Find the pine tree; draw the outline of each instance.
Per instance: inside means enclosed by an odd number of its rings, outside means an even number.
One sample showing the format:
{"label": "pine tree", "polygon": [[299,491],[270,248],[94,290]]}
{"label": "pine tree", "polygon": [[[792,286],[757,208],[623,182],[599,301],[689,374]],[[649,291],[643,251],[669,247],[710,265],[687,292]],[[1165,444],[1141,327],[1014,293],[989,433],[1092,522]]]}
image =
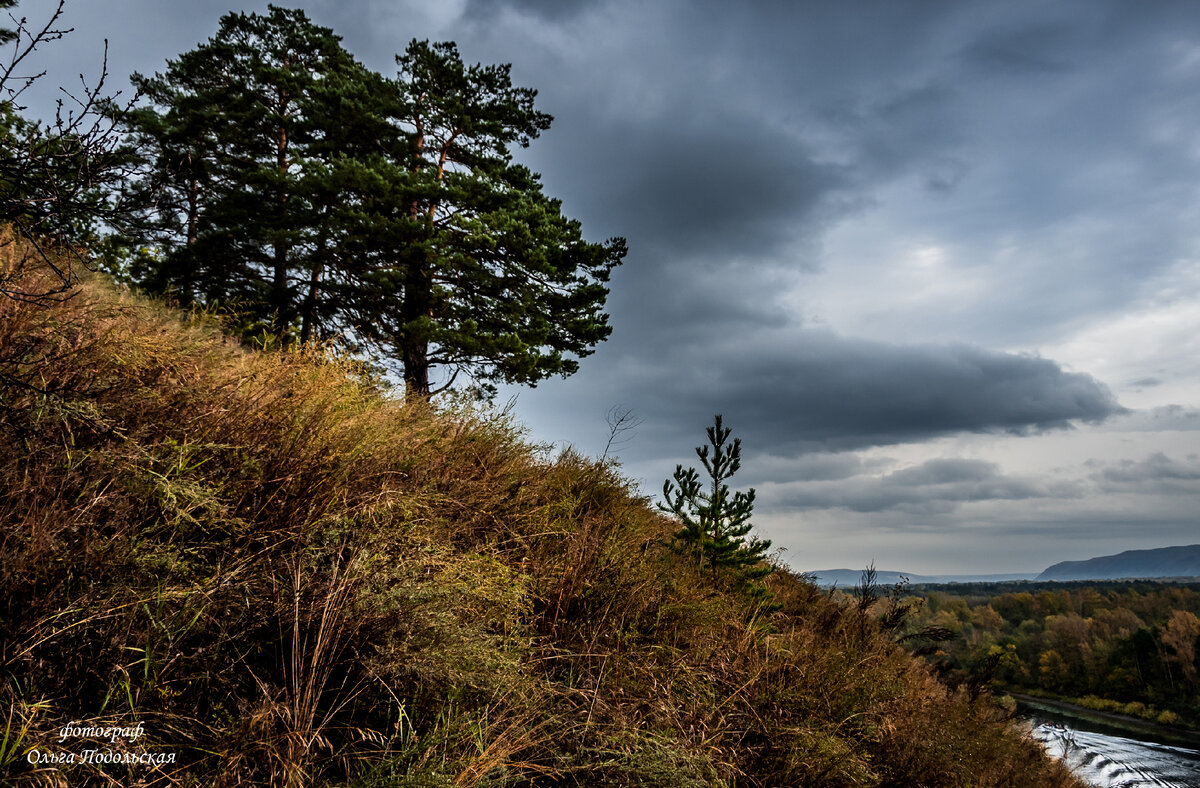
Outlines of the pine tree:
{"label": "pine tree", "polygon": [[[580,223],[562,216],[560,202],[543,194],[538,175],[513,161],[511,146],[526,146],[551,124],[551,116],[534,109],[535,90],[513,86],[508,65],[465,65],[453,43],[412,42],[397,60],[401,70],[396,80],[397,124],[403,132],[374,165],[386,180],[352,202],[370,206],[373,222],[358,260],[366,262],[357,323],[366,337],[402,362],[407,391],[423,396],[430,394],[430,368],[445,367],[452,376],[465,371],[485,390],[496,380],[530,384],[554,374],[571,375],[579,366],[568,354],[583,358],[612,331],[603,310],[609,275],[626,253],[623,238],[599,244],[583,241]],[[386,302],[395,292],[401,295],[397,309]]]}
{"label": "pine tree", "polygon": [[663,494],[666,504],[659,504],[660,509],[677,517],[682,526],[673,536],[684,550],[694,555],[699,568],[709,568],[715,581],[723,570],[728,570],[743,583],[755,587],[754,582],[768,575],[772,570],[765,560],[771,542],[750,535],[753,527],[750,521],[755,498],[755,490],[731,492],[727,482],[740,468],[740,438],[728,443],[732,430],[722,424],[722,417],[718,413],[713,427],[706,428],[710,445],[695,448],[708,477],[707,492],[697,470],[677,465],[673,480],[664,481]]}
{"label": "pine tree", "polygon": [[348,84],[362,86],[368,72],[344,50],[331,30],[312,24],[302,11],[269,6],[267,15],[232,13],[223,17],[215,37],[168,64],[167,72],[148,78],[136,73],[131,79],[152,105],[132,114],[130,126],[148,169],[142,185],[152,199],[145,207],[156,231],[139,240],[156,246],[156,254],[140,277],[147,289],[174,292],[182,301],[231,304],[242,314],[247,331],[268,328],[286,344],[299,320],[304,285],[311,281],[328,212],[312,200],[311,178],[316,171],[325,177],[338,155],[325,141],[340,128],[326,104],[338,101],[333,91]]}

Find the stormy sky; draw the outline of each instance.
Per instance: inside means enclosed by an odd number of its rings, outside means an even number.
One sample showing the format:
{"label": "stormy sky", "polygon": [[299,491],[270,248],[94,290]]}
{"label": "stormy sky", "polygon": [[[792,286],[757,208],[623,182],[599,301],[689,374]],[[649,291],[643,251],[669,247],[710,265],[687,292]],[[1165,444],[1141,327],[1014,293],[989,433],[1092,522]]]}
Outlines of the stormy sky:
{"label": "stormy sky", "polygon": [[[692,450],[717,412],[743,441],[744,464],[734,486],[758,488],[757,523],[796,570],[876,565],[917,573],[1036,572],[1059,560],[1200,541],[1200,47],[1200,4],[1186,2],[901,0],[890,2],[453,0],[307,0],[297,3],[364,62],[387,75],[410,39],[455,40],[467,61],[512,63],[515,82],[539,90],[538,106],[557,118],[551,129],[520,154],[593,241],[623,235],[631,252],[613,279],[609,307],[614,332],[574,377],[501,392],[535,440],[599,455],[609,438],[609,409],[631,410],[638,426],[617,436],[615,450],[626,472],[653,495],[677,463],[696,464]],[[150,73],[212,35],[223,12],[265,10],[265,2],[68,0],[64,23],[76,30],[41,53],[48,86],[96,75],[107,37],[113,89],[133,70]],[[23,0],[16,12],[41,20],[55,3]]]}

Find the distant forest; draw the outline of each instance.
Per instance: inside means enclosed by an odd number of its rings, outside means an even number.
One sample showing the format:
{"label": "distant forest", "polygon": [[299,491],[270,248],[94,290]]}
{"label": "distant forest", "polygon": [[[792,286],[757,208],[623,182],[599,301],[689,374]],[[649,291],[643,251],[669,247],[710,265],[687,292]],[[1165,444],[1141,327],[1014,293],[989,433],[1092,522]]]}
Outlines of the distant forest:
{"label": "distant forest", "polygon": [[[1141,717],[1163,724],[1200,728],[1200,583],[1114,582],[925,585],[905,590],[914,609],[909,619],[910,634],[904,641],[933,664],[936,671],[952,681],[1030,693],[1068,700],[1089,708]],[[932,640],[919,633],[935,634]]]}

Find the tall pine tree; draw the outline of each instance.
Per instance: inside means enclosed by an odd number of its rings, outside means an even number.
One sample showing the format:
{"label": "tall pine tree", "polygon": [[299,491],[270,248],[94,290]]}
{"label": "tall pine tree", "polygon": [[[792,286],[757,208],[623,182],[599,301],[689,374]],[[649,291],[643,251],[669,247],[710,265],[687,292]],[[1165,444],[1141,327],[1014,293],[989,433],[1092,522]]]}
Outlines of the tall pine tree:
{"label": "tall pine tree", "polygon": [[[485,385],[493,380],[531,384],[552,374],[571,375],[579,364],[567,354],[582,357],[611,333],[603,310],[609,273],[626,254],[622,238],[599,244],[583,241],[580,224],[562,215],[560,202],[543,194],[538,175],[513,161],[511,146],[526,146],[551,124],[551,116],[534,109],[535,90],[513,86],[508,65],[465,66],[454,44],[413,41],[399,60],[397,85],[405,147],[389,151],[392,165],[405,171],[401,199],[391,206],[394,218],[407,228],[398,247],[376,246],[384,255],[377,277],[400,284],[403,296],[399,310],[377,312],[384,319],[365,323],[372,337],[402,359],[407,389],[420,394],[429,393],[429,368],[437,366],[468,372]],[[382,294],[387,288],[371,287],[368,293]]]}
{"label": "tall pine tree", "polygon": [[223,16],[216,37],[169,63],[167,71],[150,78],[135,74],[132,80],[152,104],[132,115],[131,130],[148,166],[144,183],[157,232],[152,238],[156,253],[140,276],[148,289],[172,291],[186,302],[226,303],[240,312],[248,330],[268,328],[286,344],[300,318],[301,291],[311,277],[326,214],[311,198],[311,174],[340,155],[324,143],[332,123],[332,86],[362,85],[368,72],[347,53],[331,30],[312,24],[301,11],[270,6],[266,15],[240,13]]}

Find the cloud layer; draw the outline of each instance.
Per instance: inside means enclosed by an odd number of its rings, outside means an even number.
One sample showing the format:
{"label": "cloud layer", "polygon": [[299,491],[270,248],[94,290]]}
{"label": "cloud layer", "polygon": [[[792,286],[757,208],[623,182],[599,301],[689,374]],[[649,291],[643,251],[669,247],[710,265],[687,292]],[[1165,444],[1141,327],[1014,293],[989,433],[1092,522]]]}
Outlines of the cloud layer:
{"label": "cloud layer", "polygon": [[[1199,493],[1192,447],[1200,421],[1200,239],[1199,46],[1200,4],[1095,0],[932,3],[798,2],[467,0],[445,2],[300,0],[316,21],[333,27],[361,60],[385,72],[410,38],[454,39],[468,60],[512,63],[515,80],[539,89],[539,105],[557,121],[522,157],[592,239],[624,235],[632,252],[611,285],[612,335],[571,379],[519,391],[518,412],[537,438],[600,453],[606,438],[602,415],[616,403],[633,409],[643,423],[620,454],[634,476],[657,480],[688,456],[716,412],[746,441],[745,485],[756,484],[776,544],[794,545],[808,567],[865,564],[867,549],[912,561],[901,568],[916,572],[1037,570],[1055,561],[1146,546],[1195,530],[1187,496]],[[217,0],[69,2],[67,23],[78,30],[40,66],[65,85],[95,71],[107,36],[114,84],[133,69],[148,73],[212,33],[226,6]],[[38,17],[52,0],[23,0],[19,11]]]}

